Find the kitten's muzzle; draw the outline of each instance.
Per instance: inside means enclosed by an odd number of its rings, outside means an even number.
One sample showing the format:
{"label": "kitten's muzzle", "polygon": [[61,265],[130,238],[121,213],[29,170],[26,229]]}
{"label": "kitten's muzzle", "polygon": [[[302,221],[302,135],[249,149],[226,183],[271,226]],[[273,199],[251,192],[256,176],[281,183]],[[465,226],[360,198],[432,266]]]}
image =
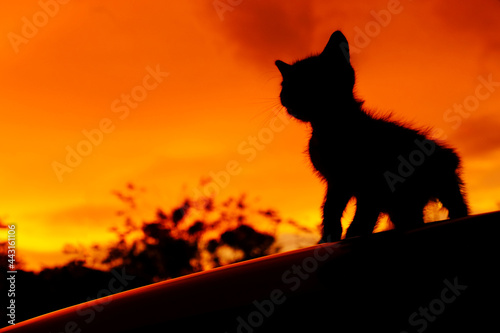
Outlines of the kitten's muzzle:
{"label": "kitten's muzzle", "polygon": [[296,110],[289,107],[286,107],[287,113],[294,117],[295,118],[301,121],[306,122],[311,121],[305,117],[304,117],[298,112]]}

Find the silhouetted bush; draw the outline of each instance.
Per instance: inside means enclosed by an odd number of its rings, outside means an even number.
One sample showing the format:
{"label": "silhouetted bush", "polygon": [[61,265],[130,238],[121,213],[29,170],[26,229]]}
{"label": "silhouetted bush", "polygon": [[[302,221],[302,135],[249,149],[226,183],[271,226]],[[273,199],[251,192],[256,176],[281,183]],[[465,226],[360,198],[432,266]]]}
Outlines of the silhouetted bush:
{"label": "silhouetted bush", "polygon": [[[283,221],[274,210],[255,209],[248,204],[246,196],[232,197],[220,203],[211,197],[193,199],[188,197],[177,207],[170,209],[158,208],[152,221],[135,222],[132,216],[137,207],[137,197],[141,193],[132,185],[128,185],[125,191],[113,193],[127,208],[117,213],[124,218],[123,225],[112,228],[117,237],[110,245],[95,244],[88,248],[67,244],[63,252],[76,258],[62,267],[46,268],[38,273],[28,272],[18,268],[17,278],[19,287],[16,297],[17,309],[16,322],[59,309],[103,296],[98,292],[106,288],[116,272],[123,272],[132,277],[122,289],[127,290],[160,281],[239,261],[251,259],[277,252],[276,235],[277,228]],[[2,250],[1,261],[1,278],[5,279],[7,261]],[[297,227],[294,221],[286,221],[291,225]],[[3,250],[6,244],[0,244]]]}

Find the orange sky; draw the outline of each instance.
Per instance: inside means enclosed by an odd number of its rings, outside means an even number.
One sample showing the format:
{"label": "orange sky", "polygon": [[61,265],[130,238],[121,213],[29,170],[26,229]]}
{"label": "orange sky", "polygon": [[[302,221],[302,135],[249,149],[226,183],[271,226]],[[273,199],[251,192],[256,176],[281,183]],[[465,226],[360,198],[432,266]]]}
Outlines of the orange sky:
{"label": "orange sky", "polygon": [[[280,75],[273,63],[277,58],[289,62],[322,50],[333,30],[341,29],[351,43],[353,65],[357,72],[357,95],[366,100],[366,105],[381,111],[394,111],[396,118],[440,129],[441,137],[457,148],[462,156],[470,204],[474,214],[500,209],[500,83],[500,20],[500,2],[495,0],[459,1],[284,1],[266,0],[218,1],[226,6],[215,9],[212,1],[86,1],[22,1],[3,4],[0,16],[0,69],[1,151],[3,158],[0,167],[0,218],[7,223],[16,223],[18,232],[18,254],[33,268],[63,260],[59,254],[65,242],[86,244],[111,239],[107,229],[118,221],[113,214],[123,206],[110,194],[130,182],[148,189],[143,205],[150,207],[175,205],[198,184],[199,179],[224,170],[231,160],[240,167],[219,194],[225,196],[246,192],[260,200],[260,205],[274,207],[285,215],[310,226],[319,223],[323,186],[313,173],[303,152],[307,142],[307,127],[294,121],[272,120],[278,101]],[[55,173],[54,163],[66,164],[67,146],[88,153],[81,161],[73,160],[72,172]],[[250,153],[252,137],[257,137],[260,150]],[[95,145],[87,146],[84,131],[93,134]],[[101,137],[94,129],[106,130]],[[454,105],[465,110],[460,115]]]}

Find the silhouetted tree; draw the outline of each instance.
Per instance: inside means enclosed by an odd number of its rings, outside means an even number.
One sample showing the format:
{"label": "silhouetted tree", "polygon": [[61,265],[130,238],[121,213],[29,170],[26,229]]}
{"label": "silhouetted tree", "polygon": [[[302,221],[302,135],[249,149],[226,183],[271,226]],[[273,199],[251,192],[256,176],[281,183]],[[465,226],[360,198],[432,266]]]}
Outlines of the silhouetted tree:
{"label": "silhouetted tree", "polygon": [[[274,210],[256,210],[247,203],[246,196],[232,197],[222,202],[217,202],[214,197],[195,198],[186,198],[179,206],[170,210],[157,209],[154,220],[133,223],[129,213],[136,208],[136,192],[134,186],[127,186],[126,193],[115,192],[116,197],[127,205],[129,209],[120,212],[125,218],[124,228],[113,228],[118,240],[107,248],[95,246],[98,251],[106,251],[107,256],[100,262],[110,268],[123,266],[132,274],[139,276],[143,281],[154,282],[179,276],[238,261],[252,259],[278,251],[279,249],[275,244],[275,236],[278,225],[283,221]],[[267,231],[260,231],[256,226],[260,224]]]}

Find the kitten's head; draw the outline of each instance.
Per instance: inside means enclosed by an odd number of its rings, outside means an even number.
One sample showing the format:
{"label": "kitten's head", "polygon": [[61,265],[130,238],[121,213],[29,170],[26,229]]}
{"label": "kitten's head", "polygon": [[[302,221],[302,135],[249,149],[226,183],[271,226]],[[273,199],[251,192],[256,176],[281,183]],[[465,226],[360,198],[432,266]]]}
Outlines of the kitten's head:
{"label": "kitten's head", "polygon": [[281,103],[287,110],[289,114],[302,121],[321,120],[325,112],[338,105],[342,105],[353,100],[354,71],[350,63],[348,42],[345,37],[340,31],[336,31],[331,36],[325,48],[321,53],[296,62],[291,65],[279,60],[275,62],[283,78],[280,96]]}

